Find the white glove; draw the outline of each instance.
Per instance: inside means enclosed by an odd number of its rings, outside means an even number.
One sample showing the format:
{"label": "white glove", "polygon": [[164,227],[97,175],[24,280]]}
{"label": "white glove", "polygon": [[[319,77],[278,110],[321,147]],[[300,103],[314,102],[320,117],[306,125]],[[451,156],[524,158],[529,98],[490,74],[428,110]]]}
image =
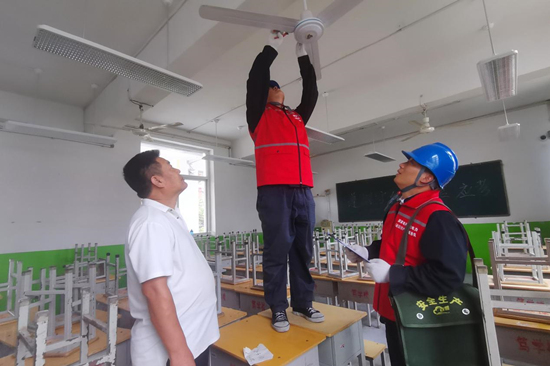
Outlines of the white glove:
{"label": "white glove", "polygon": [[364,260],[361,256],[365,257],[364,258],[368,259],[369,254],[367,249],[365,247],[358,245],[351,245],[354,251],[360,254],[360,256],[349,249],[344,247],[346,255],[349,261],[353,263],[358,263]]}
{"label": "white glove", "polygon": [[385,261],[381,259],[376,258],[371,260],[365,264],[366,269],[371,275],[376,283],[385,283],[389,282],[389,271],[391,266]]}
{"label": "white glove", "polygon": [[298,58],[307,55],[307,53],[305,45],[301,43],[297,43],[296,46],[296,55]]}
{"label": "white glove", "polygon": [[274,30],[269,33],[268,43],[273,49],[277,50],[280,45],[282,44],[284,35],[280,32]]}

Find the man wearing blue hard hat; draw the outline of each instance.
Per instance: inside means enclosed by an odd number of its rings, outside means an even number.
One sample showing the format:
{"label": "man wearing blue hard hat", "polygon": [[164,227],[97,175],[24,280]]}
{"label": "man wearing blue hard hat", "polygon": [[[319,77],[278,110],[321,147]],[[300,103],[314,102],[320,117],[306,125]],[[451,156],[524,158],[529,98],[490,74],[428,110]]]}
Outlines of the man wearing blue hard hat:
{"label": "man wearing blue hard hat", "polygon": [[[455,153],[447,146],[441,143],[433,143],[408,152],[402,151],[408,160],[400,164],[394,180],[400,191],[396,201],[389,209],[384,220],[381,240],[373,242],[369,247],[354,246],[353,250],[370,261],[365,265],[375,281],[374,307],[381,317],[386,326],[386,337],[392,366],[405,365],[402,348],[400,344],[395,315],[389,299],[389,294],[397,295],[405,291],[409,291],[432,296],[449,293],[461,286],[464,281],[468,248],[468,239],[462,225],[454,215],[443,203],[439,196],[441,190],[452,180],[459,166]],[[359,262],[362,258],[346,249],[350,261]],[[403,238],[407,241],[406,252],[398,253]],[[412,217],[413,221],[406,238],[402,237]],[[404,265],[395,264],[401,254],[404,258]]]}

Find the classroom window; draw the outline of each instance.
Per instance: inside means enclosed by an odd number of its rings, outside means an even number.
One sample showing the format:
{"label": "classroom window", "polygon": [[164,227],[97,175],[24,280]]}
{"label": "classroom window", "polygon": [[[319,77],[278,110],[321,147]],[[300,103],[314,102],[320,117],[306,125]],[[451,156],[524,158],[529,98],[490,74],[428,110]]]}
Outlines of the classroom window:
{"label": "classroom window", "polygon": [[173,167],[179,169],[181,173],[188,185],[185,191],[179,196],[178,206],[189,229],[196,233],[206,233],[210,231],[210,195],[209,172],[209,163],[201,158],[209,151],[197,147],[187,146],[175,146],[167,144],[154,142],[142,142],[141,147],[141,151],[154,150],[159,150],[161,157],[169,161]]}

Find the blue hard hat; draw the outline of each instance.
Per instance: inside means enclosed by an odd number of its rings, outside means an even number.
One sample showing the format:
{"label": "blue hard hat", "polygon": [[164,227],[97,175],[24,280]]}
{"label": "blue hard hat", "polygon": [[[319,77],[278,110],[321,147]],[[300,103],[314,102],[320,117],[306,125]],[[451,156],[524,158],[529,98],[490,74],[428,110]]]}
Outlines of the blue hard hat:
{"label": "blue hard hat", "polygon": [[270,80],[269,85],[270,88],[277,87],[279,90],[280,88],[280,87],[278,83],[274,80]]}
{"label": "blue hard hat", "polygon": [[435,176],[440,187],[442,188],[452,180],[459,166],[459,163],[455,153],[447,146],[439,142],[427,145],[426,145],[409,152],[401,151],[408,159],[412,159],[422,166],[430,170]]}

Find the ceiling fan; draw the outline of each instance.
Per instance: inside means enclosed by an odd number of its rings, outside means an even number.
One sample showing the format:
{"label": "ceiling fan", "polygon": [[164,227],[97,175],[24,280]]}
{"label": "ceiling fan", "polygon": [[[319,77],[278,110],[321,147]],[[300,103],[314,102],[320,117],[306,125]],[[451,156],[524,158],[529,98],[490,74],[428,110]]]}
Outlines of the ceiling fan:
{"label": "ceiling fan", "polygon": [[145,128],[142,122],[139,126],[125,125],[124,127],[127,129],[131,130],[133,134],[141,137],[148,141],[152,139],[151,138],[150,132],[155,132],[164,129],[168,127],[174,127],[181,126],[184,124],[180,122],[175,122],[177,123],[169,124],[164,124],[162,125]]}
{"label": "ceiling fan", "polygon": [[[164,124],[156,126],[145,128],[143,122],[142,118],[143,112],[143,106],[146,105],[145,103],[136,101],[129,98],[130,102],[137,105],[139,109],[139,126],[125,125],[124,128],[130,130],[133,134],[141,137],[147,141],[152,141],[150,133],[158,131],[164,129],[168,127],[173,127],[182,126],[184,123],[178,122],[171,124]],[[147,106],[153,107],[151,104]]]}
{"label": "ceiling fan", "polygon": [[421,134],[427,134],[435,131],[435,127],[432,127],[429,122],[430,120],[428,116],[427,115],[427,105],[425,104],[421,104],[423,117],[421,122],[414,120],[409,121],[409,123],[418,127],[419,127],[419,131],[415,133],[410,136],[406,137],[405,139],[401,140],[403,142],[411,139]]}
{"label": "ceiling fan", "polygon": [[242,25],[251,26],[289,33],[294,33],[296,41],[305,45],[308,54],[315,69],[317,79],[321,79],[321,68],[319,56],[318,41],[323,34],[325,27],[329,26],[360,3],[363,0],[335,0],[315,17],[307,8],[307,1],[304,0],[304,10],[301,15],[301,19],[296,19],[284,17],[261,14],[213,6],[203,5],[199,8],[199,13],[202,18],[212,20]]}
{"label": "ceiling fan", "polygon": [[[428,107],[427,104],[421,104],[422,112],[423,117],[421,121],[422,122],[414,120],[408,122],[419,128],[417,132],[413,133],[401,141],[402,142],[409,140],[417,136],[422,134],[426,134],[434,132],[436,128],[430,125],[430,120],[427,114]],[[460,127],[470,125],[475,121],[472,119],[467,119],[465,120],[458,121],[442,125],[437,127],[438,130],[443,129]],[[435,108],[439,108],[447,106],[457,102],[452,102]]]}

